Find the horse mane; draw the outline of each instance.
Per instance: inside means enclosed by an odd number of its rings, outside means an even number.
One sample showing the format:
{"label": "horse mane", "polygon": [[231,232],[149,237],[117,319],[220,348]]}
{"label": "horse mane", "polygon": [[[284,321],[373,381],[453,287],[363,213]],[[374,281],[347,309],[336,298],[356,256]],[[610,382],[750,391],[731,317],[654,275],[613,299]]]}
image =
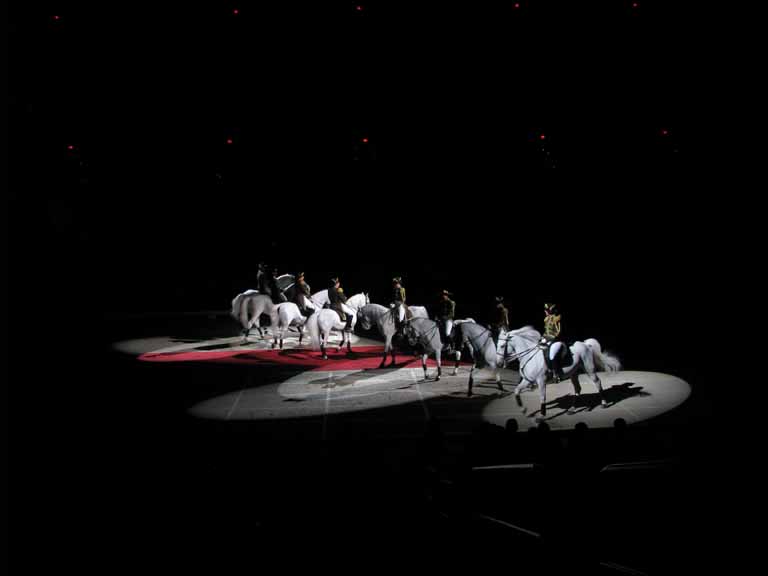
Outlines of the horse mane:
{"label": "horse mane", "polygon": [[361,308],[361,311],[365,309],[370,307],[370,309],[381,314],[385,313],[390,310],[387,307],[380,304],[374,303],[369,303],[367,304]]}
{"label": "horse mane", "polygon": [[521,328],[515,330],[511,330],[507,332],[507,336],[518,336],[526,340],[533,342],[537,342],[540,338],[540,333],[532,326],[528,325]]}

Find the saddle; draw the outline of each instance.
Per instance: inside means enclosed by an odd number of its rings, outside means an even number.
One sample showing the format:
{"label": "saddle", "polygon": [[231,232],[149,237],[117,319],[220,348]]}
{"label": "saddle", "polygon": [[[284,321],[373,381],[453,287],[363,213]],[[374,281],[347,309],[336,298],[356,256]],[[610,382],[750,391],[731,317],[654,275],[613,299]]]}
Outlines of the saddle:
{"label": "saddle", "polygon": [[542,350],[546,366],[549,372],[555,372],[555,368],[551,356],[550,350],[553,344],[558,342],[563,345],[559,349],[559,353],[556,359],[558,366],[569,365],[573,362],[573,356],[569,346],[564,342],[557,340],[550,340],[543,337],[539,342],[538,347]]}

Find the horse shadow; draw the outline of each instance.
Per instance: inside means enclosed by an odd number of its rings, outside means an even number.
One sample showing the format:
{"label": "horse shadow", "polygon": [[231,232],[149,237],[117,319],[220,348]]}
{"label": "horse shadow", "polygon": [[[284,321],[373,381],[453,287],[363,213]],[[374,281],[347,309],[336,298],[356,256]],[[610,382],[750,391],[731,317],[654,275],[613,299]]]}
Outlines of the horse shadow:
{"label": "horse shadow", "polygon": [[[345,375],[340,378],[335,378],[329,384],[327,377],[324,377],[309,381],[308,384],[318,384],[323,383],[321,387],[325,389],[348,386],[368,380],[374,379],[384,373],[390,373],[396,371],[396,369],[387,370],[386,368],[375,372],[369,371],[360,371]],[[399,386],[395,389],[401,389],[410,388],[413,384],[411,381],[401,386]]]}
{"label": "horse shadow", "polygon": [[[547,402],[545,404],[548,410],[558,410],[560,411],[545,419],[550,420],[568,413],[573,406],[574,410],[571,415],[583,412],[590,412],[601,405],[600,393],[594,392],[592,393],[582,393],[577,399],[574,406],[572,394],[568,394]],[[620,402],[628,398],[642,396],[652,396],[649,392],[644,391],[642,386],[639,386],[632,382],[624,382],[604,389],[603,393],[606,403],[606,408],[612,407],[616,405]],[[541,412],[539,408],[528,416],[535,416]]]}
{"label": "horse shadow", "polygon": [[226,343],[220,343],[218,344],[214,344],[199,346],[197,346],[191,349],[192,350],[208,351],[223,350],[229,349],[236,346],[240,346],[240,344]]}

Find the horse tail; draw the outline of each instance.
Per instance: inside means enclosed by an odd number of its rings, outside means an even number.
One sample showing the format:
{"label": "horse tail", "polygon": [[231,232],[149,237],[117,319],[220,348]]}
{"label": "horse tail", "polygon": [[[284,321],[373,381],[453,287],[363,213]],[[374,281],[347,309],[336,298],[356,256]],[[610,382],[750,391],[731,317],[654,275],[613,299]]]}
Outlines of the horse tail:
{"label": "horse tail", "polygon": [[313,350],[321,350],[320,342],[321,344],[320,336],[319,321],[320,311],[317,311],[309,317],[305,323],[310,336],[311,345]]}
{"label": "horse tail", "polygon": [[236,296],[232,301],[231,315],[234,319],[239,320],[240,316],[240,310],[243,297],[242,293]]}
{"label": "horse tail", "polygon": [[618,357],[608,352],[603,352],[600,343],[595,339],[589,339],[584,342],[592,351],[598,368],[608,372],[617,371],[621,369],[621,363]]}
{"label": "horse tail", "polygon": [[253,299],[247,296],[243,296],[240,301],[239,307],[236,318],[240,321],[241,325],[244,329],[248,328],[250,318],[249,315],[249,309],[253,304]]}

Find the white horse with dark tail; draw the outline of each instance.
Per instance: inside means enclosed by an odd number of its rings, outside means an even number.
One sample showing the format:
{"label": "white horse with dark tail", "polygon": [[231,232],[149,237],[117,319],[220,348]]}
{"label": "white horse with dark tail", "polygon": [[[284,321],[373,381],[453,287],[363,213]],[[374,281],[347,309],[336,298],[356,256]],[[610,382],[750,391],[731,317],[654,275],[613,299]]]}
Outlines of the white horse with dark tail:
{"label": "white horse with dark tail", "polygon": [[[621,364],[618,358],[611,354],[603,351],[599,342],[595,339],[588,339],[582,342],[578,341],[568,348],[561,342],[554,342],[549,349],[550,360],[555,361],[559,359],[562,363],[561,368],[564,376],[570,378],[574,389],[573,402],[568,412],[574,413],[581,391],[579,376],[582,373],[586,374],[596,386],[603,408],[607,407],[601,381],[597,374],[598,370],[609,372],[621,370]],[[548,369],[543,350],[539,346],[540,333],[529,326],[517,330],[501,333],[498,340],[504,344],[520,362],[520,382],[514,390],[518,406],[525,409],[520,398],[521,392],[535,385],[539,387],[541,416],[536,419],[541,420],[546,417],[546,382]]]}
{"label": "white horse with dark tail", "polygon": [[276,306],[277,312],[277,321],[272,348],[274,348],[279,344],[279,348],[283,349],[284,337],[285,331],[292,327],[296,328],[299,334],[299,344],[301,346],[304,334],[303,330],[307,319],[301,312],[297,304],[290,302],[285,302]]}

